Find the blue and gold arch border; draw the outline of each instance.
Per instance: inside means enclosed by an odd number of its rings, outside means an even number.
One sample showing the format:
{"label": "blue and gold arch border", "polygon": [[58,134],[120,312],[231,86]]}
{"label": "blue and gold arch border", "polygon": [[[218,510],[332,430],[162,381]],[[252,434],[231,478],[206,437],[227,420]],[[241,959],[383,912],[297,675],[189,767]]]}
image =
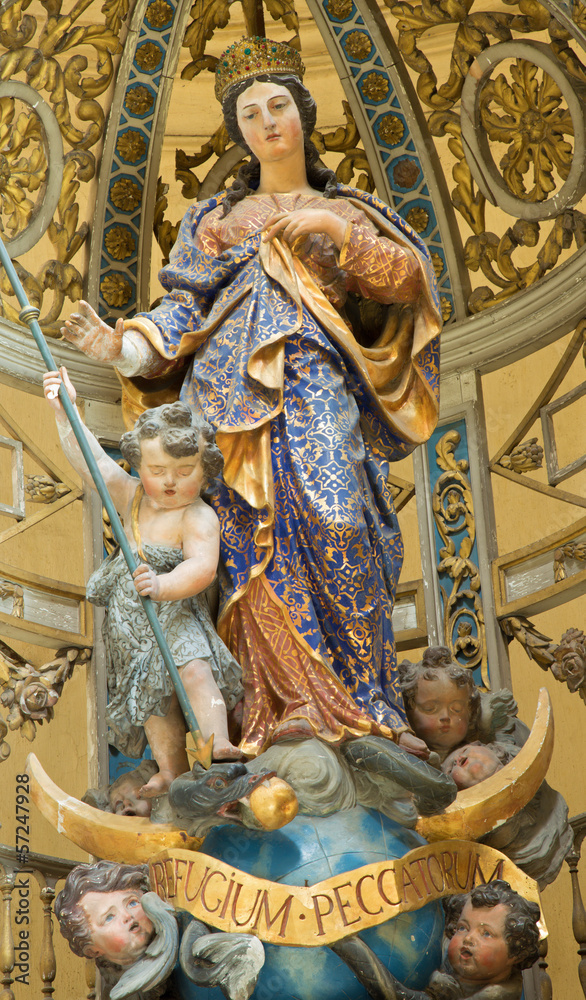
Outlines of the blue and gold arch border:
{"label": "blue and gold arch border", "polygon": [[88,281],[88,297],[92,303],[98,302],[100,315],[111,318],[128,315],[147,307],[156,184],[165,121],[181,45],[192,3],[186,0],[139,0],[134,11],[119,70],[102,161],[102,184],[97,198]]}
{"label": "blue and gold arch border", "polygon": [[462,265],[463,259],[457,225],[439,161],[433,150],[434,145],[398,51],[376,4],[367,0],[308,0],[309,6],[325,40],[354,114],[374,177],[379,196],[389,203],[421,236],[431,252],[438,280],[444,319],[464,318],[466,311],[462,290],[467,288],[469,281]]}

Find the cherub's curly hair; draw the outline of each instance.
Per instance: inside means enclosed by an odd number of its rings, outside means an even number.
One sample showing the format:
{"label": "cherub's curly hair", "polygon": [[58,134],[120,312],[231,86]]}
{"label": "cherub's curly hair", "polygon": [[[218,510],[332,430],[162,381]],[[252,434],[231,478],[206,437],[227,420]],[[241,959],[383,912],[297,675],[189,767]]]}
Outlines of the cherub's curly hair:
{"label": "cherub's curly hair", "polygon": [[539,934],[538,921],[540,917],[540,907],[535,903],[525,899],[512,889],[505,880],[495,880],[487,884],[478,886],[469,893],[450,897],[443,902],[446,912],[446,937],[452,938],[456,930],[458,922],[466,902],[470,901],[474,908],[493,907],[501,903],[508,907],[509,911],[505,919],[504,935],[508,950],[509,957],[515,960],[515,967],[520,971],[530,968],[537,960],[539,955]]}
{"label": "cherub's curly hair", "polygon": [[129,889],[134,889],[142,893],[151,891],[147,865],[136,866],[120,864],[108,861],[100,861],[93,864],[79,865],[70,872],[62,889],[55,900],[54,911],[60,926],[61,934],[66,938],[72,951],[80,957],[88,957],[88,949],[91,949],[92,941],[90,929],[86,913],[80,904],[84,895],[89,892],[105,893]]}
{"label": "cherub's curly hair", "polygon": [[337,181],[334,172],[319,164],[319,153],[311,138],[316,122],[317,111],[315,101],[310,93],[295,76],[287,74],[259,74],[259,76],[241,81],[229,89],[222,104],[225,125],[229,136],[235,143],[243,147],[250,155],[250,160],[241,167],[235,180],[223,202],[223,215],[226,216],[234,205],[256,189],[260,179],[260,164],[257,158],[251,153],[243,138],[238,125],[236,105],[238,97],[256,81],[279,84],[289,90],[298,108],[304,137],[305,163],[308,182],[314,189],[322,191],[325,198],[336,197]]}
{"label": "cherub's curly hair", "polygon": [[178,458],[200,454],[207,490],[221,474],[223,470],[223,457],[215,442],[215,433],[210,424],[193,412],[189,406],[181,401],[147,410],[138,419],[132,430],[124,434],[120,441],[120,448],[123,458],[138,471],[141,461],[141,440],[159,438],[165,451],[173,457]]}
{"label": "cherub's curly hair", "polygon": [[469,725],[466,740],[472,739],[476,732],[480,709],[480,693],[475,684],[472,672],[454,661],[448,647],[438,646],[425,649],[421,661],[414,663],[405,659],[398,666],[400,687],[407,712],[414,710],[419,680],[435,680],[441,675],[446,676],[458,687],[468,691],[469,703]]}

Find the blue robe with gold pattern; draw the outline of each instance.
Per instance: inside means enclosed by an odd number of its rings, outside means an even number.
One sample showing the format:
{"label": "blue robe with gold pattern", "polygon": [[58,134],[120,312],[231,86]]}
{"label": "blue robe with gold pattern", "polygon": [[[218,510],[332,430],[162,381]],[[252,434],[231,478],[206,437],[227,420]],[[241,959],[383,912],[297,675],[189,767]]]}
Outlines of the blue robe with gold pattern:
{"label": "blue robe with gold pattern", "polygon": [[[408,726],[398,685],[391,613],[404,550],[387,480],[391,462],[407,455],[433,431],[437,417],[440,310],[431,263],[425,246],[405,222],[375,197],[340,185],[336,200],[287,196],[249,196],[222,218],[220,195],[192,207],[185,216],[170,261],[159,277],[168,294],[154,311],[133,321],[167,362],[165,370],[187,365],[180,397],[212,424],[225,459],[224,482],[212,501],[221,523],[221,605],[217,629],[242,666],[245,694],[243,749],[254,755],[266,746],[278,724],[304,718],[318,735],[332,743],[365,731],[395,737]],[[328,237],[315,235],[289,246],[280,240],[263,242],[260,229],[275,211],[313,206],[335,211],[348,222],[343,246],[339,252]],[[383,303],[389,313],[383,330],[370,346],[360,346],[345,316],[345,300],[349,292]]]}

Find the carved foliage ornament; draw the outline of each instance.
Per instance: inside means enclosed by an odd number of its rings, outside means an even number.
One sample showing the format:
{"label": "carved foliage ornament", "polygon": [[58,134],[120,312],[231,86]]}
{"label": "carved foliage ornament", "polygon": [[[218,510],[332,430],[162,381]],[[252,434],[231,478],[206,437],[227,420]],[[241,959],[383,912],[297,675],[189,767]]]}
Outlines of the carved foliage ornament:
{"label": "carved foliage ornament", "polygon": [[[2,151],[0,162],[0,220],[13,244],[12,253],[24,253],[45,231],[51,247],[45,264],[34,275],[21,260],[18,269],[31,303],[41,309],[41,323],[46,333],[57,336],[60,325],[58,321],[66,298],[74,302],[82,296],[83,276],[73,260],[89,235],[87,223],[79,221],[78,195],[81,184],[89,182],[95,176],[96,163],[91,148],[103,138],[104,112],[97,99],[109,89],[114,75],[113,55],[122,51],[117,33],[128,12],[128,0],[111,0],[97,9],[90,24],[76,24],[89,5],[87,0],[76,3],[67,14],[62,13],[62,0],[47,5],[44,20],[27,12],[28,0],[19,0],[0,13],[0,29],[3,49],[0,58],[0,135]],[[0,276],[3,315],[18,323],[18,307],[12,306],[12,289],[4,274]],[[96,69],[82,76],[92,58]]]}
{"label": "carved foliage ornament", "polygon": [[512,616],[500,620],[501,628],[508,639],[514,638],[521,643],[529,658],[535,661],[544,670],[549,670],[557,680],[566,685],[571,693],[578,692],[582,700],[586,702],[586,637],[583,631],[573,627],[565,631],[559,643],[555,643],[551,639],[539,632],[532,622],[522,616]]}
{"label": "carved foliage ornament", "polygon": [[[399,50],[417,76],[417,96],[430,110],[428,124],[432,135],[449,138],[449,148],[454,160],[452,172],[456,184],[452,192],[453,204],[473,233],[465,245],[465,265],[489,282],[474,289],[467,305],[472,313],[486,309],[533,285],[557,264],[573,243],[578,250],[586,241],[586,218],[575,208],[586,189],[584,131],[586,67],[572,45],[574,38],[543,4],[506,4],[516,10],[488,10],[471,0],[464,4],[417,4],[384,0],[397,20]],[[449,76],[443,83],[419,44],[421,37],[452,25],[455,29]],[[498,235],[487,228],[485,215],[486,199],[519,220]],[[534,262],[527,264],[526,248],[536,248]],[[554,219],[550,228],[542,233],[539,221]],[[492,148],[499,148],[499,166],[493,159]],[[515,253],[523,254],[523,264],[513,260]],[[549,36],[549,44],[534,39],[545,37]],[[498,65],[503,72],[492,74]],[[518,36],[531,35],[531,41]]]}
{"label": "carved foliage ornament", "polygon": [[[575,206],[586,191],[586,171],[584,167],[586,148],[586,107],[582,96],[575,89],[576,83],[547,46],[536,42],[515,41],[491,46],[480,54],[471,67],[463,86],[461,115],[462,137],[469,166],[480,189],[486,198],[510,214],[531,221],[553,218],[566,208]],[[505,144],[508,148],[500,163],[502,174],[497,170],[491,155],[489,140]],[[509,67],[510,83],[503,72],[491,80],[493,69],[508,59],[514,60]],[[558,191],[554,171],[565,181]],[[574,147],[567,141],[566,137],[573,137]]]}
{"label": "carved foliage ornament", "polygon": [[51,720],[54,715],[54,708],[61,695],[65,682],[69,678],[76,663],[86,663],[92,653],[90,649],[66,648],[58,650],[54,659],[36,669],[7,644],[0,640],[0,704],[8,710],[5,720],[0,714],[0,761],[6,759],[11,751],[5,740],[8,730],[18,730],[27,740],[32,741],[36,735],[36,726]]}
{"label": "carved foliage ornament", "polygon": [[444,634],[446,643],[451,649],[455,659],[472,669],[481,665],[483,680],[487,682],[487,667],[484,616],[480,594],[480,578],[478,568],[471,557],[475,539],[475,522],[471,487],[468,475],[468,461],[455,458],[455,450],[461,439],[459,432],[452,428],[436,444],[437,464],[443,471],[433,488],[432,507],[436,527],[444,544],[439,553],[438,573],[445,574],[453,582],[450,593],[441,585],[444,613]]}

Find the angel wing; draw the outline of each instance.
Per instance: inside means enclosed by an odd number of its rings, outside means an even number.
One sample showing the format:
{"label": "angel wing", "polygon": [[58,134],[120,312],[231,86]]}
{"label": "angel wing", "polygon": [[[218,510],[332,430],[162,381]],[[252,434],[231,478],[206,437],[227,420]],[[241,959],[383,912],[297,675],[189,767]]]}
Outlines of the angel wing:
{"label": "angel wing", "polygon": [[155,935],[142,957],[124,972],[110,993],[112,1000],[120,1000],[137,991],[146,991],[153,988],[169,976],[176,962],[179,948],[179,937],[177,921],[174,908],[166,902],[160,899],[156,893],[148,892],[142,896],[141,901],[144,911],[153,923]]}
{"label": "angel wing", "polygon": [[186,928],[182,939],[179,959],[182,969],[191,980],[200,986],[210,987],[219,986],[227,1000],[248,1000],[254,989],[261,969],[265,960],[264,948],[261,942],[252,935],[229,933],[202,933],[202,925],[197,920]]}

